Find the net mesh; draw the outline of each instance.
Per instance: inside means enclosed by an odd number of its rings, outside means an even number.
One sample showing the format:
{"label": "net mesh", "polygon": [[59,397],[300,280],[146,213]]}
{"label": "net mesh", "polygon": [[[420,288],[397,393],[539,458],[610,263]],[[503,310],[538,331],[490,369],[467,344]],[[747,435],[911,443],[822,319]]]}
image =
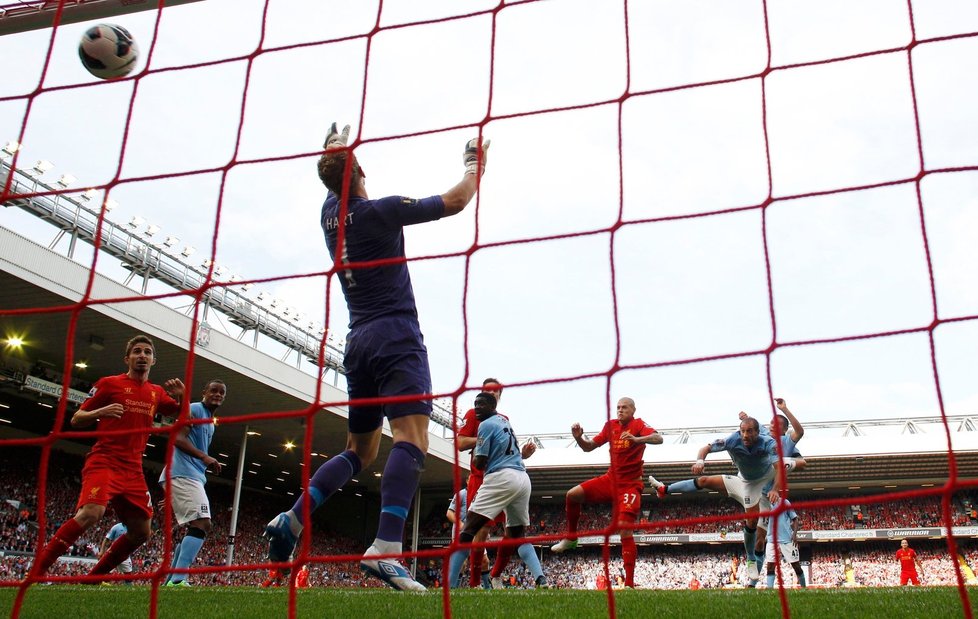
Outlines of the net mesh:
{"label": "net mesh", "polygon": [[[949,315],[938,311],[938,297],[931,237],[925,205],[925,182],[933,178],[974,172],[977,166],[949,165],[927,165],[915,63],[925,54],[939,47],[970,43],[978,33],[972,32],[924,38],[917,38],[914,3],[908,1],[901,17],[907,21],[909,37],[901,44],[849,53],[835,57],[813,58],[779,64],[773,64],[772,19],[778,17],[779,3],[763,2],[753,9],[760,11],[757,30],[752,34],[764,38],[765,59],[753,70],[725,76],[691,80],[677,80],[674,84],[658,87],[638,86],[637,68],[644,63],[637,50],[654,55],[657,51],[645,33],[636,3],[610,4],[602,8],[621,22],[625,44],[620,53],[621,65],[605,69],[625,76],[625,88],[615,96],[594,98],[585,80],[581,81],[579,90],[582,94],[578,101],[546,107],[520,106],[520,99],[496,94],[494,87],[499,67],[510,68],[514,51],[505,49],[499,41],[499,30],[514,20],[523,19],[527,12],[543,8],[543,3],[529,1],[500,4],[469,13],[428,19],[408,19],[395,23],[384,14],[385,10],[396,11],[397,4],[379,2],[372,20],[374,26],[361,34],[317,39],[286,45],[266,44],[266,27],[271,13],[280,8],[270,1],[263,4],[261,32],[256,48],[233,56],[178,66],[157,66],[154,62],[161,25],[166,18],[166,10],[156,12],[151,46],[145,52],[145,68],[129,78],[133,82],[116,165],[109,179],[98,187],[104,190],[103,207],[119,186],[155,180],[186,178],[204,174],[214,174],[219,178],[213,232],[209,254],[211,258],[204,283],[189,292],[193,302],[193,336],[188,336],[186,343],[188,351],[183,379],[188,385],[192,383],[198,328],[203,319],[205,295],[212,290],[230,287],[229,283],[218,281],[215,264],[229,197],[226,187],[230,175],[246,167],[317,157],[318,151],[254,153],[246,151],[245,121],[256,63],[293,51],[339,48],[352,42],[362,45],[364,56],[362,83],[341,96],[359,100],[361,130],[367,126],[384,127],[383,137],[356,139],[350,146],[356,150],[407,138],[451,133],[461,129],[490,135],[489,124],[505,122],[547,124],[549,117],[577,110],[609,110],[616,119],[617,133],[611,139],[615,156],[603,151],[597,155],[613,160],[617,184],[609,202],[601,208],[616,211],[609,223],[587,227],[572,225],[569,229],[557,226],[545,233],[530,237],[499,240],[484,228],[480,196],[475,205],[475,225],[470,238],[461,249],[434,255],[423,255],[412,259],[413,266],[421,266],[425,261],[464,259],[464,270],[461,306],[462,318],[460,326],[465,347],[465,376],[455,391],[443,395],[454,398],[457,410],[468,389],[472,389],[468,343],[472,330],[466,300],[472,292],[471,283],[479,272],[478,260],[480,253],[503,249],[520,250],[524,245],[542,254],[555,242],[594,236],[606,237],[608,241],[606,260],[610,285],[606,293],[610,298],[614,352],[612,363],[599,371],[557,374],[539,379],[513,380],[506,385],[511,389],[594,379],[604,380],[608,420],[613,416],[613,380],[623,372],[714,362],[743,358],[763,358],[769,395],[773,398],[772,359],[777,352],[793,348],[917,334],[925,336],[928,343],[931,370],[941,416],[945,417],[944,400],[935,333],[943,326],[959,323],[973,323],[978,317],[968,313]],[[927,319],[908,327],[863,330],[853,335],[816,337],[784,337],[781,333],[798,333],[793,324],[783,328],[775,300],[775,286],[777,263],[770,246],[771,220],[775,210],[821,198],[836,197],[881,190],[887,188],[908,189],[913,197],[923,251],[921,257],[929,294]],[[630,233],[646,226],[664,226],[683,221],[722,217],[740,213],[757,214],[767,308],[770,316],[771,339],[768,345],[718,354],[688,355],[669,360],[634,360],[625,337],[634,325],[622,324],[620,306],[629,294],[621,274],[623,263],[632,258],[623,252],[632,247]],[[627,160],[626,152],[635,141],[644,141],[648,136],[629,136],[630,114],[641,113],[646,105],[653,109],[669,109],[669,105],[655,106],[678,93],[713,89],[722,94],[723,88],[746,84],[756,89],[758,95],[755,113],[759,120],[748,131],[759,131],[758,141],[763,157],[766,189],[760,198],[708,208],[691,208],[691,212],[636,213],[642,210],[629,205],[627,199],[633,179],[646,173]],[[785,165],[784,178],[779,179],[771,153],[784,146],[779,140],[787,139],[772,131],[772,108],[777,106],[777,114],[784,114],[783,101],[772,107],[771,91],[784,95],[784,86],[800,76],[873,59],[886,59],[891,67],[895,59],[906,65],[899,91],[888,93],[898,101],[911,103],[910,122],[898,128],[910,134],[902,138],[912,142],[917,158],[915,166],[896,165],[868,180],[846,181],[849,177],[841,173],[827,180],[798,160]],[[229,132],[233,146],[223,162],[179,171],[141,171],[127,174],[126,161],[135,146],[130,143],[130,128],[134,122],[137,101],[143,92],[154,93],[150,86],[154,77],[162,73],[176,72],[188,74],[244,61],[240,106],[234,129]],[[482,110],[463,118],[450,115],[446,123],[428,117],[420,120],[428,125],[416,126],[410,121],[400,128],[390,109],[380,99],[389,94],[384,87],[371,82],[372,52],[393,40],[400,44],[436,36],[439,28],[448,23],[481,20],[489,23],[488,50],[482,50],[489,61],[479,77],[488,85]],[[159,300],[174,296],[172,292],[102,299],[94,290],[96,268],[103,257],[102,252],[94,251],[87,288],[80,302],[57,307],[3,309],[0,314],[6,316],[64,313],[70,316],[65,341],[65,363],[62,369],[66,386],[70,384],[80,315],[91,306],[106,306],[133,301]],[[46,505],[48,498],[49,464],[54,446],[61,440],[90,436],[90,433],[64,430],[68,400],[66,391],[59,400],[50,434],[38,438],[4,439],[0,442],[4,449],[26,446],[40,448],[40,457],[37,472],[39,539],[39,549],[47,540]],[[55,25],[50,31],[50,41],[35,89],[25,94],[0,98],[0,103],[18,103],[24,105],[19,140],[28,140],[35,119],[34,106],[39,96],[91,87],[88,83],[47,86],[49,70],[61,61],[54,56],[63,8],[71,2],[59,3],[53,19]],[[945,423],[948,451],[948,477],[945,485],[927,490],[887,494],[851,500],[863,503],[886,503],[902,501],[914,496],[935,496],[941,499],[943,522],[949,529],[953,526],[952,499],[956,492],[974,486],[973,482],[958,477],[958,456],[951,447],[951,430]],[[229,425],[246,424],[279,417],[293,417],[304,420],[302,480],[305,487],[315,463],[312,456],[317,412],[326,405],[345,405],[347,402],[330,402],[318,382],[315,401],[304,410],[259,412],[227,420]],[[164,536],[163,553],[153,570],[138,574],[154,583],[148,614],[152,617],[157,614],[157,587],[169,572],[168,566],[174,551],[172,536]],[[313,549],[309,526],[302,538],[292,567],[307,563],[354,562],[360,558],[358,553],[338,556],[317,554]],[[69,194],[67,189],[22,191],[9,174],[1,196],[4,202]],[[327,279],[327,322],[334,308],[330,307],[332,276],[337,271],[336,264],[325,270],[259,279],[254,282],[273,282],[294,277],[304,280]],[[185,405],[179,417],[173,424],[154,431],[169,438],[165,456],[168,463],[173,454],[175,434],[192,423]],[[734,513],[722,517],[708,516],[669,521],[668,525],[711,523],[731,523],[739,520],[740,514]],[[270,566],[263,564],[243,564],[227,566],[192,568],[192,575],[237,570],[265,570]],[[435,558],[445,561],[458,544],[456,539],[446,548],[404,554],[407,560]],[[955,573],[966,617],[971,614],[961,569],[955,560]],[[804,137],[803,127],[814,119],[804,116],[806,109],[787,125],[788,131]],[[13,612],[15,616],[23,610],[23,595],[36,578],[30,577],[23,582]],[[581,535],[613,536],[618,531],[610,521],[607,527],[581,532]],[[653,531],[668,524],[657,518],[657,510],[653,510],[650,521],[635,526]],[[97,249],[103,241],[106,209],[102,208],[94,241]],[[602,549],[605,577],[610,579],[609,565],[614,552],[606,541]],[[324,333],[319,344],[319,366],[327,368],[327,337]],[[816,510],[840,504],[838,500],[805,502],[805,509]],[[174,527],[170,502],[166,501],[163,508],[164,531]],[[608,587],[608,616],[616,616],[615,593]],[[946,538],[948,555],[955,558],[959,554],[953,535]],[[445,617],[451,616],[451,599],[447,587],[443,593]],[[791,613],[784,588],[779,590],[784,617]],[[289,614],[294,617],[296,600],[294,586],[289,594]],[[57,582],[86,580],[82,577],[54,577],[46,579]],[[16,152],[10,161],[13,169],[25,168]],[[555,542],[561,535],[531,538],[537,542]],[[583,40],[581,46],[602,45],[602,40]],[[559,158],[568,154],[552,151],[540,156]],[[778,565],[778,582],[789,581],[790,575],[783,575]],[[460,470],[456,465],[456,488],[461,486]],[[700,150],[695,155],[707,161],[710,155]],[[845,153],[835,152],[832,157],[843,160],[847,158]],[[687,157],[688,153],[674,152],[664,156]],[[553,179],[547,182],[567,183],[570,179]],[[586,157],[595,153],[582,152],[574,156]],[[790,165],[801,166],[801,171],[789,170]],[[536,62],[534,58],[523,58],[524,63]],[[113,88],[111,84],[100,84],[99,88]],[[812,177],[819,177],[817,182],[804,182]],[[95,581],[118,576],[89,578]],[[367,84],[377,87],[376,96]],[[689,193],[696,194],[696,189],[687,187]],[[337,86],[330,83],[330,89],[335,91]],[[677,65],[682,66],[681,59],[675,59]],[[701,166],[710,168],[709,160]],[[491,162],[489,174],[494,174]]]}

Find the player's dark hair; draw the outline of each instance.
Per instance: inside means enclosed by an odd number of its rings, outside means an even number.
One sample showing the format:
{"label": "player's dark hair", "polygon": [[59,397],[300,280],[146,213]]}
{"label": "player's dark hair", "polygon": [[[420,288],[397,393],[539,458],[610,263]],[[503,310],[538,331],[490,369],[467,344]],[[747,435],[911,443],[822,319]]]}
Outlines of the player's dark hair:
{"label": "player's dark hair", "polygon": [[323,153],[318,162],[318,173],[321,180],[328,189],[341,196],[344,183],[344,176],[346,171],[348,156],[352,158],[349,185],[350,189],[357,187],[362,176],[362,171],[355,155],[345,149],[333,149]]}
{"label": "player's dark hair", "polygon": [[215,379],[217,378],[209,380],[205,383],[204,387],[205,391],[208,388],[213,384],[219,384],[227,388],[227,386],[225,382],[221,379]]}
{"label": "player's dark hair", "polygon": [[786,416],[780,414],[775,416],[779,420],[780,426],[780,430],[782,433],[786,433],[790,425]]}
{"label": "player's dark hair", "polygon": [[494,384],[498,386],[498,389],[494,389],[494,391],[498,391],[501,395],[503,388],[502,383],[498,379],[490,377],[485,379],[482,384],[484,387],[491,384]]}
{"label": "player's dark hair", "polygon": [[481,392],[475,396],[475,400],[483,399],[490,402],[491,406],[495,407],[497,405],[497,401],[495,397],[491,393],[485,392]]}
{"label": "player's dark hair", "polygon": [[126,356],[128,356],[135,345],[140,343],[144,344],[148,344],[153,350],[155,355],[155,345],[152,339],[145,335],[141,334],[135,336],[128,341],[126,347]]}
{"label": "player's dark hair", "polygon": [[750,417],[746,417],[741,423],[748,423],[748,425],[753,427],[755,430],[760,431],[760,425],[756,418]]}

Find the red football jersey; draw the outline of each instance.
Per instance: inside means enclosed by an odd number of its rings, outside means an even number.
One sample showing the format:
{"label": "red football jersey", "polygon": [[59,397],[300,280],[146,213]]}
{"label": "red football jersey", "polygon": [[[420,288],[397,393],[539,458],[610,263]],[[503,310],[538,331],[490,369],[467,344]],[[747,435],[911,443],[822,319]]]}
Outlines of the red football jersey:
{"label": "red football jersey", "polygon": [[617,418],[607,421],[600,433],[592,439],[599,446],[610,442],[611,465],[608,470],[608,474],[617,477],[618,481],[628,482],[641,479],[643,472],[645,444],[619,439],[621,433],[626,430],[636,437],[646,436],[655,433],[654,429],[638,418],[633,418],[624,428]]}
{"label": "red football jersey", "polygon": [[[476,438],[478,434],[478,430],[480,423],[475,414],[475,409],[469,409],[463,416],[458,432],[458,436],[463,437]],[[475,469],[472,463],[474,459],[474,449],[469,451],[470,455],[470,474],[479,477],[483,477],[483,472]]]}
{"label": "red football jersey", "polygon": [[896,555],[900,563],[902,572],[916,572],[915,564],[916,554],[914,550],[908,547],[907,549],[901,548],[896,551]]}
{"label": "red football jersey", "polygon": [[140,429],[147,431],[124,435],[100,435],[88,456],[88,462],[98,460],[111,466],[123,463],[141,465],[142,455],[156,413],[179,413],[179,405],[162,387],[148,381],[141,383],[124,374],[101,378],[97,381],[80,409],[86,411],[91,411],[113,403],[123,404],[124,412],[120,418],[106,417],[99,419],[96,426],[97,431]]}

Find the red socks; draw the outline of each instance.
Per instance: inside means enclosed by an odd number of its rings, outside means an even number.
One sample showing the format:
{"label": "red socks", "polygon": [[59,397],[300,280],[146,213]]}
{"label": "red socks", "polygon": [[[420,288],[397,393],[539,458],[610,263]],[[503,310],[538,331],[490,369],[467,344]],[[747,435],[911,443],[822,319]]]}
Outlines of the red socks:
{"label": "red socks", "polygon": [[142,544],[130,541],[127,535],[123,535],[116,540],[105,554],[100,559],[95,566],[89,573],[91,575],[102,574],[106,574],[123,562],[127,558]]}
{"label": "red socks", "polygon": [[65,522],[48,542],[38,555],[30,573],[37,576],[44,574],[56,561],[61,556],[66,553],[75,541],[80,537],[84,530],[75,519],[71,518]]}

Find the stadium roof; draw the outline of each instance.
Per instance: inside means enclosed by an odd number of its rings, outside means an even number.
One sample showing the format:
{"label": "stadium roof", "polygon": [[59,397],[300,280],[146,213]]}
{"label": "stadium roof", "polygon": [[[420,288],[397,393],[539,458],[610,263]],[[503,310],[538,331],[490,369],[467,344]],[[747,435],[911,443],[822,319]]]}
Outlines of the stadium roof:
{"label": "stadium roof", "polygon": [[[228,385],[228,399],[218,415],[226,419],[259,413],[277,412],[280,417],[248,422],[248,428],[261,434],[249,436],[246,457],[246,485],[258,490],[293,491],[300,487],[298,474],[305,431],[305,417],[287,416],[289,412],[308,410],[315,400],[316,377],[213,329],[207,346],[196,346],[191,395],[198,398],[205,380],[221,377]],[[22,356],[29,366],[37,362],[58,373],[64,368],[67,335],[71,316],[70,306],[82,299],[89,272],[86,267],[0,226],[0,309],[45,308],[41,312],[0,316],[3,338],[16,333],[26,340]],[[150,376],[158,382],[170,377],[184,377],[192,318],[159,302],[138,300],[94,305],[79,312],[73,345],[75,361],[84,359],[88,366],[81,375],[89,381],[124,371],[122,360],[125,342],[136,333],[145,333],[155,339],[158,361]],[[46,435],[52,430],[56,400],[9,377],[0,383],[0,400],[2,417],[13,423],[0,423],[0,438]],[[344,448],[346,440],[346,407],[330,404],[315,414],[312,447],[318,454],[331,455]],[[453,443],[434,425],[426,468],[427,477],[448,485],[452,476]],[[232,467],[221,478],[233,478],[244,428],[239,423],[216,431],[210,451]],[[140,293],[98,274],[93,281],[92,299],[140,298]],[[377,462],[360,476],[356,485],[368,492],[379,491],[379,480],[372,473],[381,471],[391,444],[387,429]],[[320,403],[345,402],[346,393],[321,380]],[[165,455],[165,440],[150,441],[147,463],[159,463]],[[71,451],[87,449],[83,444],[62,441],[59,447]],[[289,440],[298,446],[290,451],[283,446]],[[318,456],[311,461],[314,467],[323,460]]]}

